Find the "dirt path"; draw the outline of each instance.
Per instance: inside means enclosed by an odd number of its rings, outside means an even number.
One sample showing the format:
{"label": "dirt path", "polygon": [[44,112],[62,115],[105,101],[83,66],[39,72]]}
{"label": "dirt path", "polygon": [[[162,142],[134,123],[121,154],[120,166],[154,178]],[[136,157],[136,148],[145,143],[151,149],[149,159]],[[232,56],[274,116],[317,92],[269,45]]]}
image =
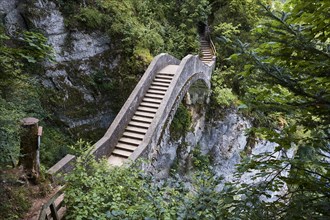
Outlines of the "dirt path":
{"label": "dirt path", "polygon": [[32,207],[30,209],[26,215],[25,214],[24,220],[38,220],[41,209],[43,204],[47,203],[48,200],[61,189],[61,186],[59,186],[55,188],[45,197],[41,198],[36,198],[32,199],[31,197],[31,200],[33,203]]}

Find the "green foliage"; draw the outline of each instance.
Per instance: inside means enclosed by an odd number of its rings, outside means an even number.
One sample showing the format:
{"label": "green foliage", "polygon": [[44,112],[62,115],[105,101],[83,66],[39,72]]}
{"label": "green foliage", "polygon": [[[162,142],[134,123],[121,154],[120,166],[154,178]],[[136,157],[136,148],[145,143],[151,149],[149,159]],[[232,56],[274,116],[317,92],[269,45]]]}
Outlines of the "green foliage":
{"label": "green foliage", "polygon": [[90,142],[87,142],[82,139],[79,139],[74,145],[70,145],[69,147],[71,151],[74,155],[78,157],[79,156],[82,158],[80,159],[85,159],[89,157],[90,152],[93,148],[93,147]]}
{"label": "green foliage", "polygon": [[220,71],[220,69],[216,69],[213,74],[212,77],[212,97],[215,101],[218,106],[223,108],[228,107],[229,107],[236,104],[238,99],[236,95],[233,93],[231,88],[226,87],[226,84],[224,83],[226,79],[225,79],[227,75],[233,74],[233,69],[228,68],[227,71]]}
{"label": "green foliage", "polygon": [[243,70],[244,66],[242,62],[238,62],[237,59],[238,55],[234,54],[236,50],[232,45],[238,39],[244,39],[244,41],[254,42],[256,39],[250,32],[256,22],[260,20],[259,12],[260,8],[256,6],[258,0],[245,1],[235,0],[230,0],[220,1],[214,0],[216,1],[210,1],[212,5],[212,22],[211,26],[212,30],[211,34],[218,52],[217,57],[216,69],[212,78],[212,89],[211,106],[210,111],[213,116],[222,115],[217,109],[222,109],[226,106],[241,105],[241,101],[238,97],[245,92],[239,85],[240,85],[241,76],[237,74]]}
{"label": "green foliage", "polygon": [[177,110],[170,126],[170,134],[172,139],[176,140],[185,135],[190,129],[192,122],[192,117],[190,112],[181,102]]}
{"label": "green foliage", "polygon": [[[133,166],[128,168],[118,167],[110,167],[105,160],[98,163],[93,157],[89,155],[90,150],[85,150],[77,160],[76,169],[66,177],[67,184],[65,201],[68,207],[66,218],[71,219],[90,219],[94,218],[101,219],[215,219],[220,215],[216,208],[219,200],[219,197],[213,187],[219,182],[219,178],[215,178],[208,171],[202,171],[191,179],[190,188],[185,187],[183,180],[177,178],[169,179],[161,183]],[[91,150],[90,146],[86,145]]]}
{"label": "green foliage", "polygon": [[1,197],[0,210],[1,215],[0,218],[1,220],[10,219],[8,220],[21,219],[24,217],[24,213],[27,212],[31,205],[28,199],[30,193],[27,186],[18,186],[18,177],[14,171],[4,172],[1,169],[0,174],[0,193]]}
{"label": "green foliage", "polygon": [[47,39],[41,33],[29,32],[17,33],[18,39],[11,38],[5,34],[2,28],[0,28],[0,114],[0,166],[11,164],[13,166],[18,159],[19,153],[20,120],[26,117],[36,117],[40,119],[47,117],[47,114],[42,107],[39,99],[41,91],[38,89],[36,80],[27,74],[35,70],[44,60],[52,61],[53,51],[51,47],[47,43]]}
{"label": "green foliage", "polygon": [[82,8],[79,14],[74,16],[74,18],[78,21],[82,23],[88,28],[95,29],[101,26],[103,22],[104,18],[104,14],[101,13],[96,9],[88,7],[84,8]]}
{"label": "green foliage", "polygon": [[[234,183],[229,185],[225,194],[230,202],[222,205],[226,208],[231,207],[225,217],[231,219],[329,219],[329,193],[330,189],[329,162],[329,140],[330,102],[329,79],[330,61],[328,33],[325,27],[330,23],[329,19],[326,15],[329,9],[329,1],[308,1],[290,0],[284,6],[284,12],[277,11],[268,6],[261,5],[265,17],[258,22],[252,32],[254,41],[249,44],[237,41],[238,53],[230,57],[230,61],[243,68],[239,76],[240,97],[257,118],[253,132],[257,137],[277,143],[276,152],[271,154],[267,153],[247,159],[240,165],[238,175],[250,171],[256,171],[255,178],[260,178],[257,184],[244,184]],[[284,193],[270,202],[262,198],[271,198],[270,192],[279,191],[287,187]],[[287,156],[290,149],[296,152],[294,157]]]}
{"label": "green foliage", "polygon": [[50,124],[46,124],[44,127],[43,131],[43,135],[41,139],[40,154],[40,160],[43,165],[48,168],[49,168],[55,164],[67,154],[70,153],[70,148],[69,150],[68,146],[71,142],[70,138],[69,137],[66,133],[55,127]]}
{"label": "green foliage", "polygon": [[24,42],[24,45],[17,51],[19,56],[26,59],[29,63],[33,63],[40,62],[47,60],[49,61],[53,61],[54,51],[53,53],[53,48],[49,45],[47,43],[48,39],[43,35],[40,33],[25,31],[20,39]]}
{"label": "green foliage", "polygon": [[19,121],[24,116],[23,112],[19,109],[12,103],[7,103],[4,99],[0,99],[0,120],[1,124],[0,131],[0,158],[0,164],[4,164],[13,163],[15,158],[17,158],[19,151],[18,147],[13,148],[13,146],[19,146]]}
{"label": "green foliage", "polygon": [[209,170],[211,162],[210,155],[203,155],[199,146],[197,146],[197,147],[193,149],[192,156],[193,154],[192,161],[194,166],[197,170],[204,171],[211,171]]}
{"label": "green foliage", "polygon": [[24,188],[12,189],[5,188],[1,188],[0,191],[1,195],[5,197],[2,197],[3,201],[7,201],[0,204],[0,210],[2,214],[0,218],[1,219],[11,219],[9,220],[18,219],[22,219],[24,215],[25,211],[26,213],[30,207],[30,203],[29,203],[27,195],[29,193]]}

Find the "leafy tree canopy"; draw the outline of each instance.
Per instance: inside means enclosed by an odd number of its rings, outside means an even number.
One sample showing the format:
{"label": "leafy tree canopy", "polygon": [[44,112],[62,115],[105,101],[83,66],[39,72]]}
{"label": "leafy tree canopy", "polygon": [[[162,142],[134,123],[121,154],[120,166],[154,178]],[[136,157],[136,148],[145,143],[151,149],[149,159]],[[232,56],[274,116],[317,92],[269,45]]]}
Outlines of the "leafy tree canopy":
{"label": "leafy tree canopy", "polygon": [[[232,198],[232,211],[228,213],[228,218],[252,219],[325,219],[329,217],[330,167],[330,148],[329,144],[330,134],[330,107],[329,74],[330,70],[329,35],[329,1],[302,1],[292,0],[285,3],[282,11],[276,11],[272,7],[262,4],[261,8],[264,16],[255,26],[251,33],[254,41],[249,44],[236,40],[237,45],[231,49],[241,51],[229,57],[231,62],[244,70],[238,76],[240,97],[254,115],[256,119],[256,127],[250,130],[250,134],[278,143],[277,152],[281,152],[281,158],[274,158],[274,154],[267,154],[256,156],[241,165],[240,172],[259,170],[259,175],[266,177],[257,185],[239,185],[230,189],[227,195]],[[283,189],[288,187],[282,195],[272,202],[261,200],[262,196],[271,197],[270,192]],[[287,152],[292,148],[296,150],[293,158],[287,156]],[[226,38],[221,38],[222,41],[229,42]],[[246,195],[245,200],[241,195]]]}

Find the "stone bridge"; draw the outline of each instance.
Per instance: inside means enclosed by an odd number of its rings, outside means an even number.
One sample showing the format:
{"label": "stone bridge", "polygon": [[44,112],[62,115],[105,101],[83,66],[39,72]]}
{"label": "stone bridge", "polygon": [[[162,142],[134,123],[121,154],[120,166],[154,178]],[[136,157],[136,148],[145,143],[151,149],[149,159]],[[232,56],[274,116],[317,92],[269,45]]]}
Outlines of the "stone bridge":
{"label": "stone bridge", "polygon": [[167,54],[161,54],[156,56],[115,119],[106,133],[95,145],[94,155],[98,158],[108,154],[110,164],[120,165],[127,159],[134,161],[149,150],[152,146],[156,145],[161,136],[163,129],[175,113],[179,103],[188,90],[193,85],[198,85],[199,89],[210,89],[210,80],[215,61],[204,63],[198,56],[188,55],[180,61],[173,57]]}

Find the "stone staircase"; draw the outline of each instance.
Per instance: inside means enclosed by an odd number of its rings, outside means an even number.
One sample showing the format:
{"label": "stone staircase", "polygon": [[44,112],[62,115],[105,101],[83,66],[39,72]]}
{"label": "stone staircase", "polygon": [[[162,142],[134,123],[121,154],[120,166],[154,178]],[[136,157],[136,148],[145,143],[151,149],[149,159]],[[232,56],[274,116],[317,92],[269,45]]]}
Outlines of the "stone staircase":
{"label": "stone staircase", "polygon": [[[180,65],[168,65],[157,73],[155,77],[148,90],[144,96],[142,101],[139,105],[136,111],[131,119],[122,135],[108,159],[109,164],[116,166],[121,166],[130,156],[138,147],[142,142],[149,127],[152,122],[161,103],[179,66]],[[201,60],[207,64],[211,62],[214,55],[208,41],[201,39],[201,51],[202,55]]]}
{"label": "stone staircase", "polygon": [[201,58],[200,58],[203,62],[208,64],[209,63],[211,62],[214,55],[210,46],[210,42],[209,42],[206,40],[202,38],[200,42],[200,50],[202,54]]}
{"label": "stone staircase", "polygon": [[109,164],[119,166],[128,158],[139,145],[142,141],[157,111],[174,76],[176,71],[179,66],[177,65],[168,65],[157,73],[142,101],[138,107],[134,115],[128,124],[124,132],[116,145],[114,150],[108,159]]}

